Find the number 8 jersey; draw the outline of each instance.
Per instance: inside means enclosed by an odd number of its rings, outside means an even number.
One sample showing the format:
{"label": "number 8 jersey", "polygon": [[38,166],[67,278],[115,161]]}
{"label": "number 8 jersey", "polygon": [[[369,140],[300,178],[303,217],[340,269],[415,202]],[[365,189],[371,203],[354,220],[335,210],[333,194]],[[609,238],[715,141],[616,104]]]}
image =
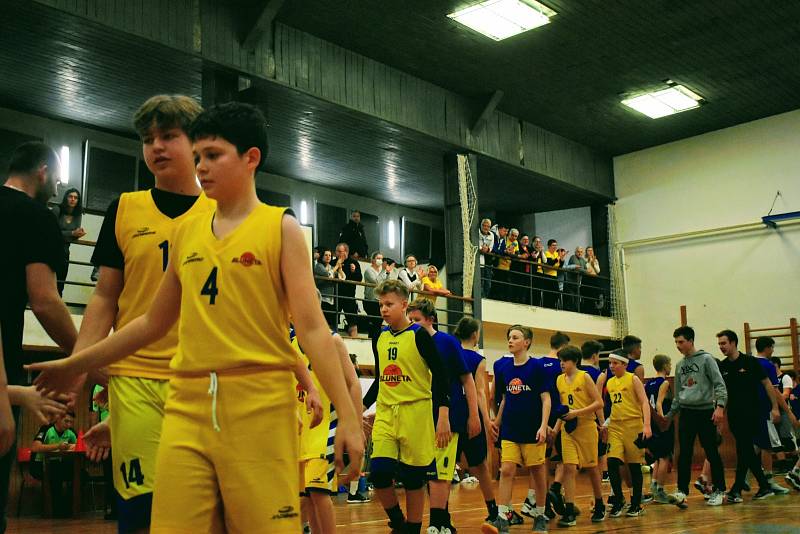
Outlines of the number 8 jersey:
{"label": "number 8 jersey", "polygon": [[182,286],[178,353],[169,366],[178,373],[201,373],[251,367],[289,369],[296,363],[296,356],[287,336],[289,321],[280,268],[282,218],[288,209],[259,204],[244,221],[223,239],[218,239],[212,232],[213,212],[201,214],[187,219],[175,230],[172,255],[174,268]]}

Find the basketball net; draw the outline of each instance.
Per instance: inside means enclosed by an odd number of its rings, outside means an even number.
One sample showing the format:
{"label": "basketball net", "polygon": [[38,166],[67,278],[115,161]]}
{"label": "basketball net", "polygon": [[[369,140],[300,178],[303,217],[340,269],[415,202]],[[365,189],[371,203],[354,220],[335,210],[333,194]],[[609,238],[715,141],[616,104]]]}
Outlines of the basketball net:
{"label": "basketball net", "polygon": [[[462,293],[463,297],[471,297],[473,293],[474,272],[478,249],[471,241],[471,233],[475,223],[477,212],[477,196],[471,174],[468,157],[462,154],[457,155],[459,196],[461,211],[462,232],[463,240],[463,265],[462,278],[463,282]],[[473,314],[472,304],[464,301],[464,314]]]}
{"label": "basketball net", "polygon": [[608,205],[608,224],[610,251],[610,274],[611,282],[610,286],[611,314],[614,320],[615,332],[618,338],[621,338],[628,333],[628,314],[625,287],[624,269],[622,247],[618,245],[617,230],[617,223],[615,215],[615,207],[612,205]]}

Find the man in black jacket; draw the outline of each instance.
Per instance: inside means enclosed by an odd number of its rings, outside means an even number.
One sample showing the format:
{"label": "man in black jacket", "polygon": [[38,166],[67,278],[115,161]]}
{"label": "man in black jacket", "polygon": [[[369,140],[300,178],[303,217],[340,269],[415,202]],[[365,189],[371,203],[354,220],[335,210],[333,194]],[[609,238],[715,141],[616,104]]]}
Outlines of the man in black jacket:
{"label": "man in black jacket", "polygon": [[358,210],[354,210],[351,215],[351,219],[347,224],[343,226],[339,236],[339,241],[348,244],[350,253],[358,259],[366,258],[368,253],[368,246],[364,227],[361,223],[361,214]]}

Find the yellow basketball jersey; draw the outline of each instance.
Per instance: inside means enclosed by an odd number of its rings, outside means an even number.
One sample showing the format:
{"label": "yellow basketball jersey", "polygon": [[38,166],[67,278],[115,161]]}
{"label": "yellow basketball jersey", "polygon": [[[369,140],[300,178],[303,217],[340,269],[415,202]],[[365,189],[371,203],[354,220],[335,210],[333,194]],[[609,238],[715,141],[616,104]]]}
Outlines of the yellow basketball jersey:
{"label": "yellow basketball jersey", "polygon": [[175,231],[173,251],[174,266],[182,288],[178,350],[170,365],[173,370],[183,373],[205,373],[253,367],[291,369],[296,361],[296,352],[292,349],[287,333],[289,329],[288,311],[280,272],[281,242],[281,223],[286,209],[259,204],[238,227],[223,239],[216,238],[212,230],[214,212],[200,214],[184,220]]}
{"label": "yellow basketball jersey", "polygon": [[[173,219],[165,215],[157,208],[150,190],[126,193],[120,196],[115,228],[116,239],[124,258],[124,286],[118,300],[118,310],[114,326],[116,331],[147,311],[151,304],[168,261],[172,235],[176,227],[184,220],[196,214],[209,212],[214,209],[216,203],[201,193],[192,207],[183,214]],[[177,351],[178,341],[178,329],[176,324],[166,336],[109,367],[109,373],[113,375],[160,379],[168,379],[171,375],[169,368],[170,361]]]}
{"label": "yellow basketball jersey", "polygon": [[379,380],[380,384],[377,402],[386,405],[393,405],[431,398],[431,384],[432,378],[429,368],[419,352],[416,343],[416,333],[420,326],[413,323],[406,328],[397,332],[392,332],[388,327],[383,330],[377,342],[377,349],[380,366]]}
{"label": "yellow basketball jersey", "polygon": [[[587,387],[595,387],[594,383],[585,371],[579,370],[574,377],[572,383],[568,382],[566,375],[562,373],[557,378],[557,385],[562,405],[566,406],[571,410],[576,410],[584,408],[592,404]],[[584,419],[595,419],[595,413],[589,413],[578,417]]]}
{"label": "yellow basketball jersey", "polygon": [[302,404],[298,407],[301,411],[301,418],[303,425],[300,444],[300,460],[325,457],[328,439],[331,428],[331,424],[333,409],[330,399],[320,383],[316,374],[311,367],[310,361],[300,347],[297,338],[293,335],[291,344],[305,365],[309,370],[314,384],[319,393],[323,410],[323,419],[315,428],[310,428],[310,417],[305,408],[305,396],[306,392],[298,382],[296,388],[298,395],[298,402]]}
{"label": "yellow basketball jersey", "polygon": [[641,406],[637,400],[633,385],[633,373],[626,372],[622,377],[613,376],[607,382],[607,388],[612,407],[611,416],[612,421],[623,421],[643,418]]}

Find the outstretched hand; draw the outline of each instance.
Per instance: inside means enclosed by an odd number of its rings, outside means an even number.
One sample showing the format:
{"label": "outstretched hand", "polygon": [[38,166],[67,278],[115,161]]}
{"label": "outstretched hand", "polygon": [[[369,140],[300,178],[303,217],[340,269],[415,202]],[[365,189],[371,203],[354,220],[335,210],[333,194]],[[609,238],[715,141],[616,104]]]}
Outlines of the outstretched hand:
{"label": "outstretched hand", "polygon": [[93,462],[99,462],[106,459],[109,455],[111,448],[111,434],[109,420],[107,419],[90,428],[84,436],[84,443],[86,447],[86,457]]}
{"label": "outstretched hand", "polygon": [[82,383],[86,375],[74,370],[71,358],[64,358],[62,359],[34,363],[23,366],[27,371],[40,373],[33,382],[36,389],[44,395],[52,393],[67,393],[75,391],[77,383]]}

